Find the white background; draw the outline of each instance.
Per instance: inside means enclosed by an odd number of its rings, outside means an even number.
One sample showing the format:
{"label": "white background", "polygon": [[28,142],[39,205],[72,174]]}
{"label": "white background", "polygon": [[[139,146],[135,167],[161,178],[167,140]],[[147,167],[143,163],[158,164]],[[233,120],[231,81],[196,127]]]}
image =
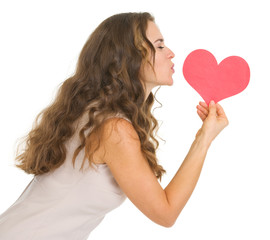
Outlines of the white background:
{"label": "white background", "polygon": [[156,117],[163,122],[158,135],[167,140],[166,144],[162,143],[157,156],[167,172],[161,184],[165,187],[173,176],[183,160],[201,123],[196,113],[196,106],[201,98],[185,81],[182,74],[182,67],[185,57],[192,51],[199,48],[206,49],[215,55],[218,62],[231,55],[241,56],[248,62],[251,70],[250,84],[245,91],[238,95],[221,101],[231,124],[220,135],[211,146],[198,184],[192,196],[173,227],[168,229],[158,226],[149,220],[127,200],[123,205],[106,216],[104,220],[92,233],[90,239],[183,239],[188,240],[209,239],[258,239],[263,240],[270,239],[270,198],[269,194],[270,176],[270,156],[269,152],[270,120],[269,107],[270,73],[270,39],[269,35],[270,21],[270,6],[267,1],[257,0],[196,1],[192,0],[180,1],[137,1],[117,0],[109,1],[55,0],[37,1],[1,0],[0,7],[1,36],[0,41],[0,102],[1,106],[0,129],[0,148],[1,152],[0,163],[0,213],[6,210],[18,197],[32,178],[13,166],[14,153],[16,140],[26,134],[37,114],[50,103],[60,83],[73,73],[79,52],[90,34],[102,20],[116,13],[132,11],[148,11],[154,15],[167,44],[175,53],[174,61],[175,65],[174,85],[170,87],[162,87],[157,94],[158,99],[164,106],[154,112]]}

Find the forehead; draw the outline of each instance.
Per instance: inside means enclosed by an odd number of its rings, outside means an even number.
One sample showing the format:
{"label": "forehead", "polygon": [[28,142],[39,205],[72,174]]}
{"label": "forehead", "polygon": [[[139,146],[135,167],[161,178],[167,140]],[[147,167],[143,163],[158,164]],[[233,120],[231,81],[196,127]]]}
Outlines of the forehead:
{"label": "forehead", "polygon": [[149,40],[153,43],[154,42],[158,39],[163,39],[163,37],[159,29],[156,24],[152,21],[149,21],[147,26],[146,35]]}

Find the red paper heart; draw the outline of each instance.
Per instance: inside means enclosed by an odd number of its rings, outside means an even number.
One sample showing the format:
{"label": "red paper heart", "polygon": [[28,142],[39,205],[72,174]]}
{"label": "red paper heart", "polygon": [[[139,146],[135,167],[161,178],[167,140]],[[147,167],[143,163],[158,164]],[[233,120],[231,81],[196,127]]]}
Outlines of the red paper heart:
{"label": "red paper heart", "polygon": [[237,94],[243,91],[247,86],[249,82],[250,76],[250,71],[249,67],[247,63],[243,58],[236,56],[231,56],[226,58],[218,64],[214,56],[208,51],[201,49],[192,52],[188,55],[184,62],[183,69],[183,74],[186,80],[201,96],[208,105],[211,100],[213,100],[216,102],[229,97]]}

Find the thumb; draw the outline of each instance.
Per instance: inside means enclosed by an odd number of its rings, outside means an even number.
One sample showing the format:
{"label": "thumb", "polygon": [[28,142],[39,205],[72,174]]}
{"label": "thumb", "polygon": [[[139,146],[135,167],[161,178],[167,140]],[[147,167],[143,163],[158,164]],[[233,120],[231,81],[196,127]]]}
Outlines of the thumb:
{"label": "thumb", "polygon": [[209,104],[209,115],[216,116],[216,105],[214,101],[212,99]]}

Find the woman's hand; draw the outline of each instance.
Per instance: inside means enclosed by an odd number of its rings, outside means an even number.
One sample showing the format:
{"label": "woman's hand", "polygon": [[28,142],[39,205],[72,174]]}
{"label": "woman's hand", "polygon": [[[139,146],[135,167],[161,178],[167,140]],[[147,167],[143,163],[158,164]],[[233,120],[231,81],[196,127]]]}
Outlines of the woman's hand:
{"label": "woman's hand", "polygon": [[215,138],[228,124],[229,123],[227,118],[223,109],[219,104],[215,104],[212,100],[209,105],[209,108],[208,105],[204,102],[199,102],[199,105],[197,105],[197,113],[203,122],[203,124],[201,128],[197,133],[196,137],[202,135],[207,138],[207,140],[211,143]]}

